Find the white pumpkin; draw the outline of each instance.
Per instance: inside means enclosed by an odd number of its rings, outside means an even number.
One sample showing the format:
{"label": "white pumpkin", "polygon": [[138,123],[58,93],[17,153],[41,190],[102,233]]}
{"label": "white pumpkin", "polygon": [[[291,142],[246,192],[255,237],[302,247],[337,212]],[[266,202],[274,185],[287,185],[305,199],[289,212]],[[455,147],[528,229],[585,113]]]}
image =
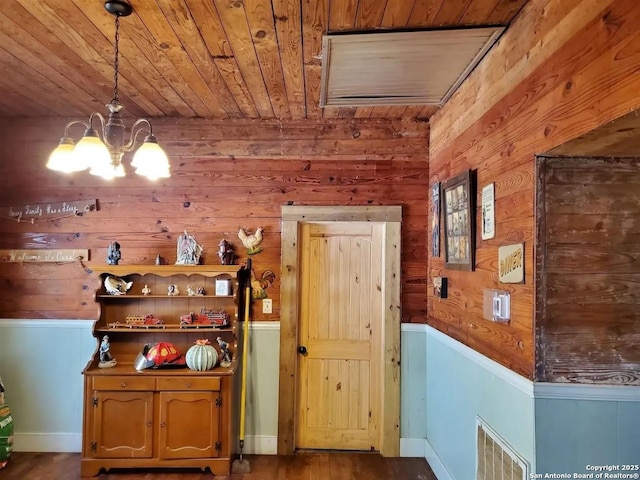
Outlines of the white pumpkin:
{"label": "white pumpkin", "polygon": [[218,355],[216,349],[211,345],[207,339],[196,340],[196,344],[189,348],[186,354],[186,363],[189,368],[196,371],[204,371],[213,369],[217,365]]}

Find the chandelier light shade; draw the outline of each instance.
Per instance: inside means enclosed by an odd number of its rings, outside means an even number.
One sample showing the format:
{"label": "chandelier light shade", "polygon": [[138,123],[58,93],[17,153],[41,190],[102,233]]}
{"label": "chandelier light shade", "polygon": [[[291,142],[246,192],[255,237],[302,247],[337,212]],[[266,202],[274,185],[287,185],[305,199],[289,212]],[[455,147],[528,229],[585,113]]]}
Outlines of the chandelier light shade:
{"label": "chandelier light shade", "polygon": [[[125,170],[122,161],[123,155],[134,150],[140,133],[147,134],[142,144],[135,153],[131,164],[137,173],[151,180],[170,177],[170,167],[167,155],[158,144],[149,120],[142,118],[135,121],[131,128],[129,138],[125,139],[126,128],[122,119],[121,112],[124,107],[119,101],[118,88],[119,66],[119,18],[130,15],[133,9],[127,0],[107,0],[104,5],[105,9],[115,17],[114,68],[114,87],[112,101],[106,105],[109,112],[108,119],[98,112],[91,113],[88,123],[80,120],[73,120],[66,125],[63,137],[58,146],[51,154],[47,163],[47,168],[64,173],[71,173],[89,169],[89,173],[107,180],[125,176]],[[84,125],[84,136],[75,144],[69,133],[70,128],[76,125]],[[99,131],[94,127],[94,123],[99,123]]]}

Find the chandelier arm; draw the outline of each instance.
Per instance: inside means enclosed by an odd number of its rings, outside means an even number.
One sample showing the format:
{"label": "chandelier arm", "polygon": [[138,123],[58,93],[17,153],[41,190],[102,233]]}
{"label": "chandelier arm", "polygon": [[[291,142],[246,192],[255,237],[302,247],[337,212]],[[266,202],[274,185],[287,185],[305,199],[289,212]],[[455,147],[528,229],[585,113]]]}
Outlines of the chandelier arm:
{"label": "chandelier arm", "polygon": [[89,124],[87,122],[80,120],[74,120],[67,123],[64,130],[64,137],[67,138],[69,137],[69,129],[73,126],[77,124],[83,125],[85,129],[89,128]]}
{"label": "chandelier arm", "polygon": [[138,134],[144,130],[144,127],[139,126],[145,123],[149,131],[148,135],[153,135],[151,124],[149,120],[145,118],[140,118],[132,125],[131,129],[131,133],[129,142],[125,145],[123,147],[126,152],[129,152],[133,150],[137,140]]}
{"label": "chandelier arm", "polygon": [[93,122],[95,117],[99,118],[100,124],[100,133],[102,134],[103,140],[106,144],[107,142],[105,133],[105,127],[106,123],[105,118],[101,113],[97,112],[92,112],[90,116],[88,129],[89,127],[94,129]]}

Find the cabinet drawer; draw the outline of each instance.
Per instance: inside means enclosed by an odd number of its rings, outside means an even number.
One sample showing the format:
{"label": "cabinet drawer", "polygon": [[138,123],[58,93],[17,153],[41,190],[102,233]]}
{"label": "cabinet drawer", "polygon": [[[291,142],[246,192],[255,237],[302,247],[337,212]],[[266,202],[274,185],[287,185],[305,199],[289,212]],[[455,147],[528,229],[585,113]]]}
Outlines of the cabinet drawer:
{"label": "cabinet drawer", "polygon": [[157,389],[163,391],[167,391],[171,390],[176,391],[190,391],[194,390],[205,391],[220,391],[220,377],[206,378],[184,377],[165,377],[157,379]]}
{"label": "cabinet drawer", "polygon": [[119,390],[124,391],[136,391],[155,390],[155,378],[139,378],[124,376],[96,376],[93,380],[93,386],[94,390],[111,390],[115,391]]}

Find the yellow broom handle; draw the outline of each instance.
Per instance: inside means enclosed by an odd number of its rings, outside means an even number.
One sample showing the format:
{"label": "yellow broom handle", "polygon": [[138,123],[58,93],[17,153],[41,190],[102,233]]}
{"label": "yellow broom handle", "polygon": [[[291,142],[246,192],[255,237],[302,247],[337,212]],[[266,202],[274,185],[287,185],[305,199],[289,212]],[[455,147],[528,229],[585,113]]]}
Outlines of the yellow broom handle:
{"label": "yellow broom handle", "polygon": [[249,311],[251,290],[250,283],[245,290],[244,330],[243,349],[242,369],[241,392],[240,431],[239,436],[240,436],[239,440],[244,443],[245,425],[245,412],[246,394],[247,368],[249,329]]}

